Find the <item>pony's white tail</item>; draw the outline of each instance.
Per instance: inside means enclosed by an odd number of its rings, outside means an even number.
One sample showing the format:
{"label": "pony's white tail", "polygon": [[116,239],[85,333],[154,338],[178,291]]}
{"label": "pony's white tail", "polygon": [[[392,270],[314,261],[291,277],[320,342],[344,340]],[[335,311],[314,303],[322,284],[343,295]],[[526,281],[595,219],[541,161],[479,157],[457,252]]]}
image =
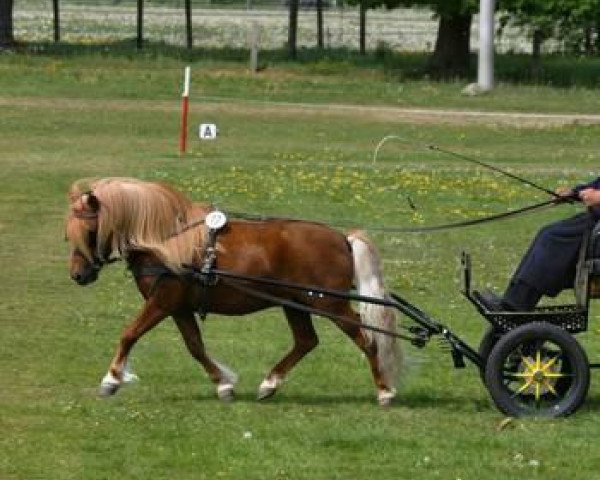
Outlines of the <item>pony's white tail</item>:
{"label": "pony's white tail", "polygon": [[[348,240],[351,246],[353,256],[355,273],[355,283],[359,295],[367,296],[381,299],[385,299],[386,295],[379,255],[374,246],[362,231],[353,231],[348,236]],[[370,342],[376,343],[378,361],[381,373],[388,388],[393,391],[399,360],[399,348],[394,336],[367,329],[363,330]],[[393,332],[397,331],[394,308],[369,303],[361,302],[359,311],[362,323]]]}

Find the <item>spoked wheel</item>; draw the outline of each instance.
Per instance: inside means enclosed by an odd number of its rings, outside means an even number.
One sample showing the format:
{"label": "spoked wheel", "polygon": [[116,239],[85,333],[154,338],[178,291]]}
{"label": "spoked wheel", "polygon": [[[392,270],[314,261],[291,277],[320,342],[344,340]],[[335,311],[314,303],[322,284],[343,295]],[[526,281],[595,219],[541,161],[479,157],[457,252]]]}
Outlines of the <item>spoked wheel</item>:
{"label": "spoked wheel", "polygon": [[485,365],[480,369],[480,375],[483,382],[485,383],[485,368],[490,354],[492,350],[495,346],[502,335],[497,329],[490,325],[487,328],[483,336],[478,349],[478,353]]}
{"label": "spoked wheel", "polygon": [[554,325],[543,322],[536,322],[523,325],[502,336],[491,350],[485,370],[485,383],[497,407],[505,414],[511,416],[542,416],[553,417],[569,415],[578,409],[587,395],[590,376],[588,360],[584,350],[571,334]]}

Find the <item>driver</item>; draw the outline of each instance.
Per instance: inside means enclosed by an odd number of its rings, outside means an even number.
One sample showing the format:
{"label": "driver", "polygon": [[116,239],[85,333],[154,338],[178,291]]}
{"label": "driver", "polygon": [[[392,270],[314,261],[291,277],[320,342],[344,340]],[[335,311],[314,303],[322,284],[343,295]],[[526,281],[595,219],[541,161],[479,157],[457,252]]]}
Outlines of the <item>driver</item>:
{"label": "driver", "polygon": [[557,222],[547,225],[540,230],[530,245],[513,275],[502,298],[490,291],[474,292],[487,309],[493,311],[532,311],[542,296],[556,297],[562,290],[574,287],[576,267],[580,248],[583,240],[600,218],[600,177],[593,181],[570,188],[558,188],[555,193],[559,199],[573,199],[581,201],[587,207],[587,211]]}

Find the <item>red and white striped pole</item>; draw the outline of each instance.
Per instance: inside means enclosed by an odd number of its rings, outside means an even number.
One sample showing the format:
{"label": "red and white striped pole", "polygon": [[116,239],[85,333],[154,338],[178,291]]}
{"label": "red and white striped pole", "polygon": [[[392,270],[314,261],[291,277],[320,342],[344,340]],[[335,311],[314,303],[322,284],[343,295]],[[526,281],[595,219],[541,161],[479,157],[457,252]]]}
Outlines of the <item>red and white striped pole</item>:
{"label": "red and white striped pole", "polygon": [[190,68],[188,65],[185,69],[184,82],[182,98],[181,123],[180,128],[179,151],[180,156],[182,156],[186,153],[187,131],[187,120],[189,108],[189,97],[190,75]]}

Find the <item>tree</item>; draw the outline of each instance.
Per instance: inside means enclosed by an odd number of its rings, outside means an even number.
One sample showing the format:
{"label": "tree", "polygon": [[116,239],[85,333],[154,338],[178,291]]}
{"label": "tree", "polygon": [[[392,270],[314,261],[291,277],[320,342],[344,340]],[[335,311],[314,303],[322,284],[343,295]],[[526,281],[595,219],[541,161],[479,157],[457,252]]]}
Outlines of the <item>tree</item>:
{"label": "tree", "polygon": [[352,4],[363,4],[368,8],[384,7],[391,9],[403,6],[407,7],[418,6],[431,8],[434,14],[439,20],[437,36],[434,51],[429,61],[428,67],[431,74],[437,77],[447,77],[467,74],[470,66],[470,33],[473,14],[478,10],[479,0],[348,0]]}
{"label": "tree", "polygon": [[532,39],[532,52],[534,68],[540,63],[542,43],[551,37],[562,41],[565,49],[568,53],[585,54],[593,54],[598,53],[600,46],[600,0],[501,0],[501,7],[504,13],[500,18],[501,29],[509,25],[520,27],[526,30]]}
{"label": "tree", "polygon": [[600,0],[568,0],[566,7],[568,11],[568,15],[563,15],[559,23],[559,38],[563,40],[567,49],[571,52],[579,54],[594,55],[600,54]]}
{"label": "tree", "polygon": [[10,47],[14,44],[13,21],[13,0],[0,0],[0,48]]}
{"label": "tree", "polygon": [[556,19],[554,11],[560,3],[565,3],[561,0],[501,0],[502,13],[500,16],[500,35],[505,27],[509,25],[526,29],[532,41],[532,52],[531,73],[533,77],[538,77],[541,72],[541,53],[543,42],[547,39],[555,36]]}
{"label": "tree", "polygon": [[479,0],[387,0],[391,6],[413,6],[417,5],[430,7],[439,21],[434,51],[429,61],[429,70],[431,74],[437,77],[465,76],[469,71],[470,65],[470,40],[472,17],[478,10]]}
{"label": "tree", "polygon": [[445,13],[439,15],[438,31],[434,51],[432,56],[429,61],[429,70],[434,76],[443,77],[468,74],[470,63],[470,35],[472,19],[472,13],[468,12],[454,12],[449,14]]}

